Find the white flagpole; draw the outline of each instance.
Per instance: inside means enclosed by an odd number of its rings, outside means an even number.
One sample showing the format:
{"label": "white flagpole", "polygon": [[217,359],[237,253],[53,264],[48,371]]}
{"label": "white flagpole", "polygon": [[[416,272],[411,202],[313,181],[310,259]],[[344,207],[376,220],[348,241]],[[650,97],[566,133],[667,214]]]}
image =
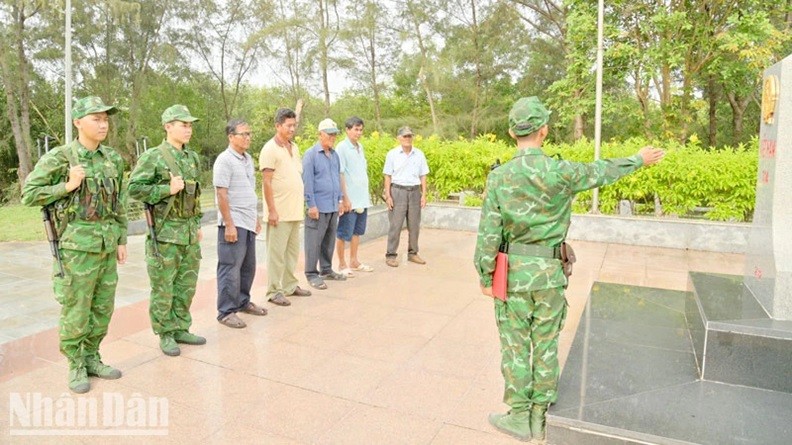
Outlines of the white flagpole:
{"label": "white flagpole", "polygon": [[71,0],[66,0],[65,5],[65,59],[64,63],[65,77],[65,139],[64,143],[69,143],[72,139],[72,121],[71,117],[72,111],[72,68],[71,45],[71,35],[72,31],[71,14]]}
{"label": "white flagpole", "polygon": [[[603,62],[604,6],[604,0],[598,0],[598,31],[597,50],[596,73],[596,94],[595,117],[595,160],[600,160],[601,137],[602,115],[602,104]],[[591,212],[595,214],[599,214],[599,189],[593,189],[592,207]]]}

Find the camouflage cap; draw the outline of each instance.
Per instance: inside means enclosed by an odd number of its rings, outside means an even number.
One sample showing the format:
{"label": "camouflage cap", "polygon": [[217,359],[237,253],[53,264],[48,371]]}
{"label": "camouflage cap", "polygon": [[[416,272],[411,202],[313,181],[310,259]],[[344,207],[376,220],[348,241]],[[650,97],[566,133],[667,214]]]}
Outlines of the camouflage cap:
{"label": "camouflage cap", "polygon": [[80,119],[90,114],[105,112],[109,115],[116,113],[119,110],[114,106],[104,104],[101,98],[97,96],[89,96],[77,100],[74,104],[72,110],[72,119]]}
{"label": "camouflage cap", "polygon": [[520,98],[513,106],[509,114],[509,129],[513,131],[516,136],[527,136],[537,131],[548,122],[551,113],[542,103],[539,98],[535,96]]}
{"label": "camouflage cap", "polygon": [[162,114],[161,121],[163,125],[167,123],[175,121],[188,122],[194,122],[200,120],[197,118],[192,116],[186,106],[177,104],[166,109]]}

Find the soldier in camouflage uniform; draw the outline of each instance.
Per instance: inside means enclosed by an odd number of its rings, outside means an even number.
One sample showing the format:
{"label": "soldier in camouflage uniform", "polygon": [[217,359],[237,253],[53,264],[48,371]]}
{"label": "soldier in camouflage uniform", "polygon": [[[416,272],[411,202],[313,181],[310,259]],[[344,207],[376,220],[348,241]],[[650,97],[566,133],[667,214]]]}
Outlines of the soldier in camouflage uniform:
{"label": "soldier in camouflage uniform", "polygon": [[68,387],[76,393],[86,393],[90,388],[88,375],[108,379],[121,378],[121,371],[102,363],[99,352],[100,343],[105,336],[114,308],[114,300],[117,281],[117,263],[126,263],[127,223],[123,182],[124,163],[120,155],[113,149],[101,144],[107,136],[110,115],[117,111],[116,107],[105,105],[99,97],[87,97],[76,101],[72,111],[73,122],[78,131],[77,139],[66,145],[55,148],[43,156],[26,180],[22,193],[22,202],[28,206],[48,206],[60,240],[60,247],[64,276],[56,275],[59,269],[57,264],[53,264],[53,281],[55,297],[62,307],[59,323],[60,350],[67,359],[69,366]]}
{"label": "soldier in camouflage uniform", "polygon": [[567,308],[564,292],[567,280],[563,272],[558,248],[565,239],[570,223],[572,201],[576,193],[611,183],[643,166],[658,162],[664,153],[646,146],[637,154],[628,158],[604,160],[586,164],[557,160],[543,154],[541,146],[548,133],[547,123],[551,114],[536,97],[518,99],[509,115],[509,133],[517,141],[518,151],[513,159],[489,174],[474,259],[483,294],[492,296],[492,282],[496,256],[502,246],[507,247],[509,256],[507,302],[495,299],[495,314],[501,340],[502,370],[505,381],[504,402],[512,408],[508,414],[490,414],[490,421],[497,429],[524,440],[532,438],[540,442],[545,439],[545,410],[556,400],[559,371],[557,352],[559,333],[563,326]]}
{"label": "soldier in camouflage uniform", "polygon": [[198,154],[186,145],[192,137],[192,123],[197,120],[184,105],[174,105],[163,111],[162,120],[166,133],[166,139],[157,147],[147,150],[140,158],[130,177],[129,186],[130,197],[154,206],[154,218],[157,252],[154,248],[154,241],[149,238],[146,244],[146,259],[151,288],[149,312],[153,330],[160,338],[160,348],[166,355],[177,356],[181,353],[177,343],[201,345],[206,343],[206,339],[189,332],[192,320],[190,313],[190,307],[195,293],[201,256],[200,243],[202,236],[200,224],[202,214],[200,204],[200,167]]}

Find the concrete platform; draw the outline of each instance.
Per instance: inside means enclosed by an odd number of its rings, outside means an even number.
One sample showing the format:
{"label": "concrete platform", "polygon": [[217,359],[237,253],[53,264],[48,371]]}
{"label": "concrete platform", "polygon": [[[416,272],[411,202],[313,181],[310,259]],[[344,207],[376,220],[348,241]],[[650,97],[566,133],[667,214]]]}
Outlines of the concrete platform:
{"label": "concrete platform", "polygon": [[[520,443],[493,430],[487,421],[487,413],[504,411],[498,339],[491,300],[480,295],[472,261],[475,233],[438,230],[421,230],[421,254],[428,262],[426,267],[404,262],[397,269],[384,265],[385,239],[376,239],[361,245],[361,259],[376,269],[344,282],[328,282],[328,289],[308,298],[294,299],[291,308],[268,305],[269,315],[259,318],[242,314],[249,326],[242,330],[228,329],[215,321],[215,239],[212,228],[207,226],[197,295],[193,305],[194,331],[209,338],[206,346],[184,346],[181,357],[166,357],[159,351],[157,338],[150,332],[146,297],[148,290],[140,236],[130,240],[130,263],[121,268],[117,309],[102,347],[104,360],[125,372],[121,379],[112,381],[91,380],[93,390],[82,396],[71,396],[66,387],[66,366],[57,349],[57,333],[53,327],[7,341],[0,346],[0,443],[104,444],[109,443],[372,444],[499,444]],[[561,359],[564,363],[594,281],[685,290],[689,270],[737,274],[744,268],[742,255],[578,242],[574,244],[579,259],[567,295],[571,308],[560,342]],[[20,427],[9,406],[15,394],[67,399],[78,401],[117,395],[129,401],[154,397],[166,398],[170,407],[166,435],[136,437],[127,432],[117,437],[86,435],[85,428],[52,436],[10,436],[10,429]],[[0,283],[0,303],[9,295],[32,298],[29,303],[0,322],[0,336],[10,331],[9,325],[22,326],[48,309],[56,320],[58,307],[51,296],[49,253],[44,243],[0,245],[0,273],[9,277]],[[267,271],[260,262],[254,287],[254,301],[262,304]],[[119,427],[99,428],[102,434],[119,434]],[[10,252],[30,252],[10,260]],[[407,249],[405,232],[401,250]]]}

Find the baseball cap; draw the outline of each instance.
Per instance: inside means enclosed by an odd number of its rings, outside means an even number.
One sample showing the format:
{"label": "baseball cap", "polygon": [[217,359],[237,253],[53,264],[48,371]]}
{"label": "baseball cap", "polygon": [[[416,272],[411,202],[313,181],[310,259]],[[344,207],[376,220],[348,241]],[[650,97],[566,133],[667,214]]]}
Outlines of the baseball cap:
{"label": "baseball cap", "polygon": [[551,113],[542,103],[539,98],[535,96],[520,98],[513,106],[509,114],[509,128],[513,131],[516,136],[527,136],[537,131],[548,122]]}
{"label": "baseball cap", "polygon": [[105,112],[109,115],[115,114],[118,110],[116,107],[104,104],[101,98],[97,96],[87,96],[76,101],[73,106],[72,111],[72,119],[80,119],[90,114]]}
{"label": "baseball cap", "polygon": [[327,134],[333,135],[339,133],[339,128],[338,130],[337,125],[332,119],[328,118],[321,121],[318,125],[318,130]]}
{"label": "baseball cap", "polygon": [[177,104],[166,109],[163,113],[161,119],[162,125],[173,121],[190,122],[194,122],[200,120],[197,118],[192,116],[186,106]]}
{"label": "baseball cap", "polygon": [[400,136],[413,135],[413,133],[412,129],[408,126],[404,126],[400,128],[399,128],[397,132],[397,136],[402,137]]}

